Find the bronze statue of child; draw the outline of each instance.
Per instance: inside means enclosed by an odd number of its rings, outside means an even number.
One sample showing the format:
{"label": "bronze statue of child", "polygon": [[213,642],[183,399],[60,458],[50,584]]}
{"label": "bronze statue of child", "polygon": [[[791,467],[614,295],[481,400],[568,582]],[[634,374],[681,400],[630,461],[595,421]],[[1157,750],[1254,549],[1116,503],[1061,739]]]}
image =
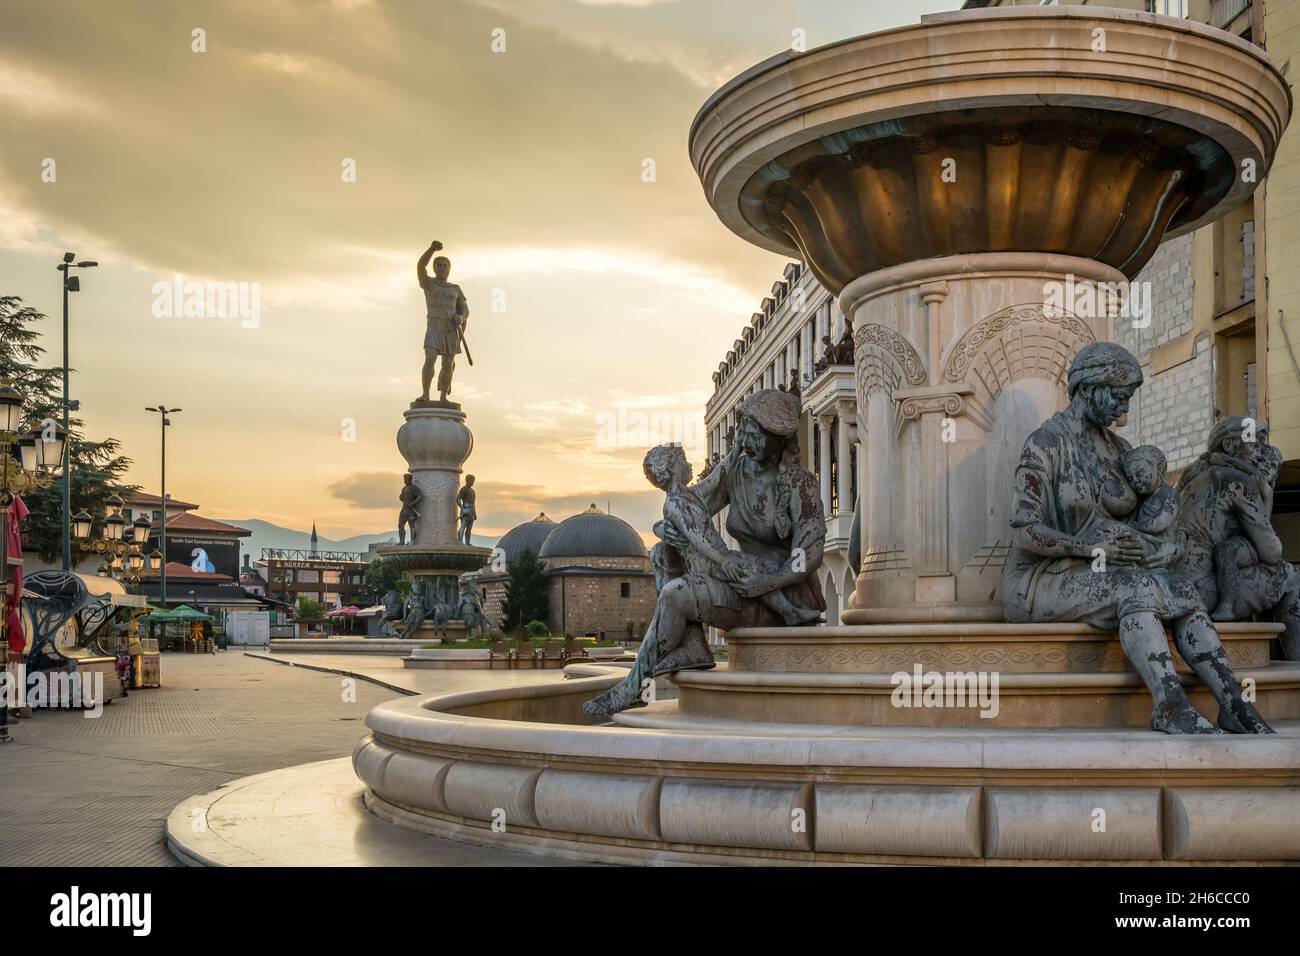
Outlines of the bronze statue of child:
{"label": "bronze statue of child", "polygon": [[1144,445],[1131,450],[1121,457],[1121,467],[1131,487],[1142,499],[1130,519],[1131,526],[1140,533],[1164,540],[1175,522],[1180,499],[1175,488],[1165,482],[1167,459],[1162,450],[1153,445]]}
{"label": "bronze statue of child", "polygon": [[[646,454],[643,464],[645,475],[653,486],[666,492],[662,522],[670,526],[689,541],[691,545],[679,555],[687,573],[696,573],[722,581],[733,580],[735,575],[776,574],[784,563],[776,557],[762,558],[729,549],[711,520],[703,501],[689,485],[693,472],[681,446],[670,444],[655,447]],[[803,609],[793,603],[778,589],[758,597],[759,601],[775,613],[788,625],[806,624],[819,619],[821,611]],[[656,549],[668,546],[659,544]]]}
{"label": "bronze statue of child", "polygon": [[1117,525],[1141,536],[1159,558],[1148,566],[1167,567],[1175,561],[1181,552],[1181,543],[1174,527],[1180,500],[1176,489],[1165,482],[1167,459],[1162,450],[1153,445],[1144,445],[1124,451],[1119,460],[1120,468],[1131,489],[1138,497],[1138,503],[1126,521],[1102,519],[1092,521],[1080,536],[1084,541],[1100,544]]}
{"label": "bronze statue of child", "polygon": [[[1237,596],[1241,591],[1239,570],[1261,564],[1261,558],[1254,544],[1244,534],[1225,539],[1215,547],[1215,564],[1219,602],[1211,615],[1214,621],[1226,622],[1250,618],[1256,612],[1250,607],[1238,607]],[[1257,471],[1254,490],[1247,481],[1244,485],[1247,494],[1258,493],[1260,514],[1271,515],[1274,486],[1284,460],[1282,452],[1275,446],[1264,442],[1255,461]]]}

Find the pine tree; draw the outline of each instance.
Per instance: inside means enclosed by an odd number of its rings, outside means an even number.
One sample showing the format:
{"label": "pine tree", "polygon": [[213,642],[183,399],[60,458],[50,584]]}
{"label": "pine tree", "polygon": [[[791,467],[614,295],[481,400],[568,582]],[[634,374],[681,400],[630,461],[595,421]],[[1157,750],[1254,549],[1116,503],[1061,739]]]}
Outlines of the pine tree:
{"label": "pine tree", "polygon": [[[62,393],[62,366],[44,367],[40,364],[46,350],[38,344],[41,334],[35,326],[47,318],[15,296],[0,296],[0,381],[9,381],[21,396],[30,427],[50,418],[61,423]],[[72,512],[87,511],[95,520],[92,537],[99,535],[104,517],[105,500],[110,494],[126,495],[137,488],[122,482],[131,460],[119,454],[120,441],[110,438],[95,442],[82,437],[83,421],[70,416],[68,442],[72,472],[71,493]],[[53,562],[60,557],[62,529],[62,478],[46,489],[28,492],[23,498],[30,511],[24,538],[27,547],[38,552],[43,560]]]}
{"label": "pine tree", "polygon": [[547,621],[549,614],[549,597],[544,564],[531,550],[524,550],[508,567],[509,579],[506,584],[502,608],[502,629],[506,631],[518,630],[533,620]]}

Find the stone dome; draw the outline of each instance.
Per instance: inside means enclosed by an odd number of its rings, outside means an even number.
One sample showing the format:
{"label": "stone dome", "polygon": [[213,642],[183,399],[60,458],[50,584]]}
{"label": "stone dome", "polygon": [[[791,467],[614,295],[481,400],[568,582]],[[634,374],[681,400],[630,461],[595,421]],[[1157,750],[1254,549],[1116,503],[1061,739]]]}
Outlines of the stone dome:
{"label": "stone dome", "polygon": [[647,557],[647,551],[639,535],[631,525],[619,518],[601,511],[593,504],[588,510],[565,519],[547,538],[539,555],[544,559],[579,557]]}
{"label": "stone dome", "polygon": [[535,555],[539,555],[548,536],[559,526],[542,512],[536,518],[514,527],[499,539],[495,546],[503,551],[505,560],[508,564],[513,562],[526,551],[530,551]]}

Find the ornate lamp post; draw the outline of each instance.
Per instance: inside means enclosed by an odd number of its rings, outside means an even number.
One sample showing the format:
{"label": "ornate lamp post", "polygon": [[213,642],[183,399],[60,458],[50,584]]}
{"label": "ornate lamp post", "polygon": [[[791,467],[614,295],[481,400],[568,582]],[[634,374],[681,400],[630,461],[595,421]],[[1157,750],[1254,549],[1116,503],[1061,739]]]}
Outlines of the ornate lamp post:
{"label": "ornate lamp post", "polygon": [[[98,571],[100,575],[122,580],[134,586],[138,583],[147,561],[142,549],[148,540],[151,522],[142,515],[129,525],[122,512],[125,501],[115,493],[106,499],[105,515],[101,537],[90,540],[93,518],[85,510],[72,517],[72,528],[79,550],[104,555],[105,561]],[[156,570],[161,556],[155,551],[147,560],[150,570]]]}

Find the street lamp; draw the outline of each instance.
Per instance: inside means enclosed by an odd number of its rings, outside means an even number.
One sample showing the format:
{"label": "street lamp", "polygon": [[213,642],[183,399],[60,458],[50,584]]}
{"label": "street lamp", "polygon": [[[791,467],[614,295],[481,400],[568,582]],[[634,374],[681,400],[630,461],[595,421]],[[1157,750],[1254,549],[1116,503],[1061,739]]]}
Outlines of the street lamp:
{"label": "street lamp", "polygon": [[93,518],[86,511],[82,510],[72,517],[73,536],[79,540],[87,539],[92,529]]}
{"label": "street lamp", "polygon": [[103,529],[98,539],[90,540],[93,521],[92,516],[83,510],[71,518],[77,546],[81,551],[105,555],[105,561],[96,573],[103,576],[122,579],[133,586],[138,584],[146,561],[141,546],[147,542],[150,523],[143,515],[131,524],[131,537],[126,537],[127,520],[120,514],[124,503],[120,496],[113,494],[106,499]]}
{"label": "street lamp", "polygon": [[160,537],[161,559],[160,596],[161,607],[165,610],[167,591],[166,562],[166,513],[167,503],[166,480],[166,429],[172,423],[168,415],[178,413],[183,410],[179,408],[169,409],[160,402],[157,406],[146,407],[146,411],[159,413],[161,420],[161,525]]}
{"label": "street lamp", "polygon": [[[80,291],[79,277],[72,275],[72,269],[97,267],[98,263],[92,260],[75,261],[75,253],[65,252],[62,260],[56,267],[62,274],[63,306],[63,362],[62,367],[63,389],[63,401],[62,428],[65,436],[70,426],[69,415],[71,404],[69,398],[69,293]],[[63,468],[62,545],[62,571],[71,571],[71,501],[70,488],[72,477],[69,459],[70,445],[65,441],[61,449],[61,460]]]}
{"label": "street lamp", "polygon": [[62,465],[67,433],[62,426],[48,419],[38,424],[28,433],[19,439],[20,458],[24,469],[31,472],[56,470]]}
{"label": "street lamp", "polygon": [[[37,428],[25,435],[21,433],[22,407],[20,394],[9,383],[0,383],[0,496],[4,497],[4,508],[10,503],[14,492],[20,493],[35,488],[47,488],[53,483],[61,462],[63,440],[57,436],[47,442],[43,440],[44,430]],[[19,458],[15,460],[9,452],[15,444],[19,444]],[[0,538],[4,538],[3,519],[0,519]]]}

